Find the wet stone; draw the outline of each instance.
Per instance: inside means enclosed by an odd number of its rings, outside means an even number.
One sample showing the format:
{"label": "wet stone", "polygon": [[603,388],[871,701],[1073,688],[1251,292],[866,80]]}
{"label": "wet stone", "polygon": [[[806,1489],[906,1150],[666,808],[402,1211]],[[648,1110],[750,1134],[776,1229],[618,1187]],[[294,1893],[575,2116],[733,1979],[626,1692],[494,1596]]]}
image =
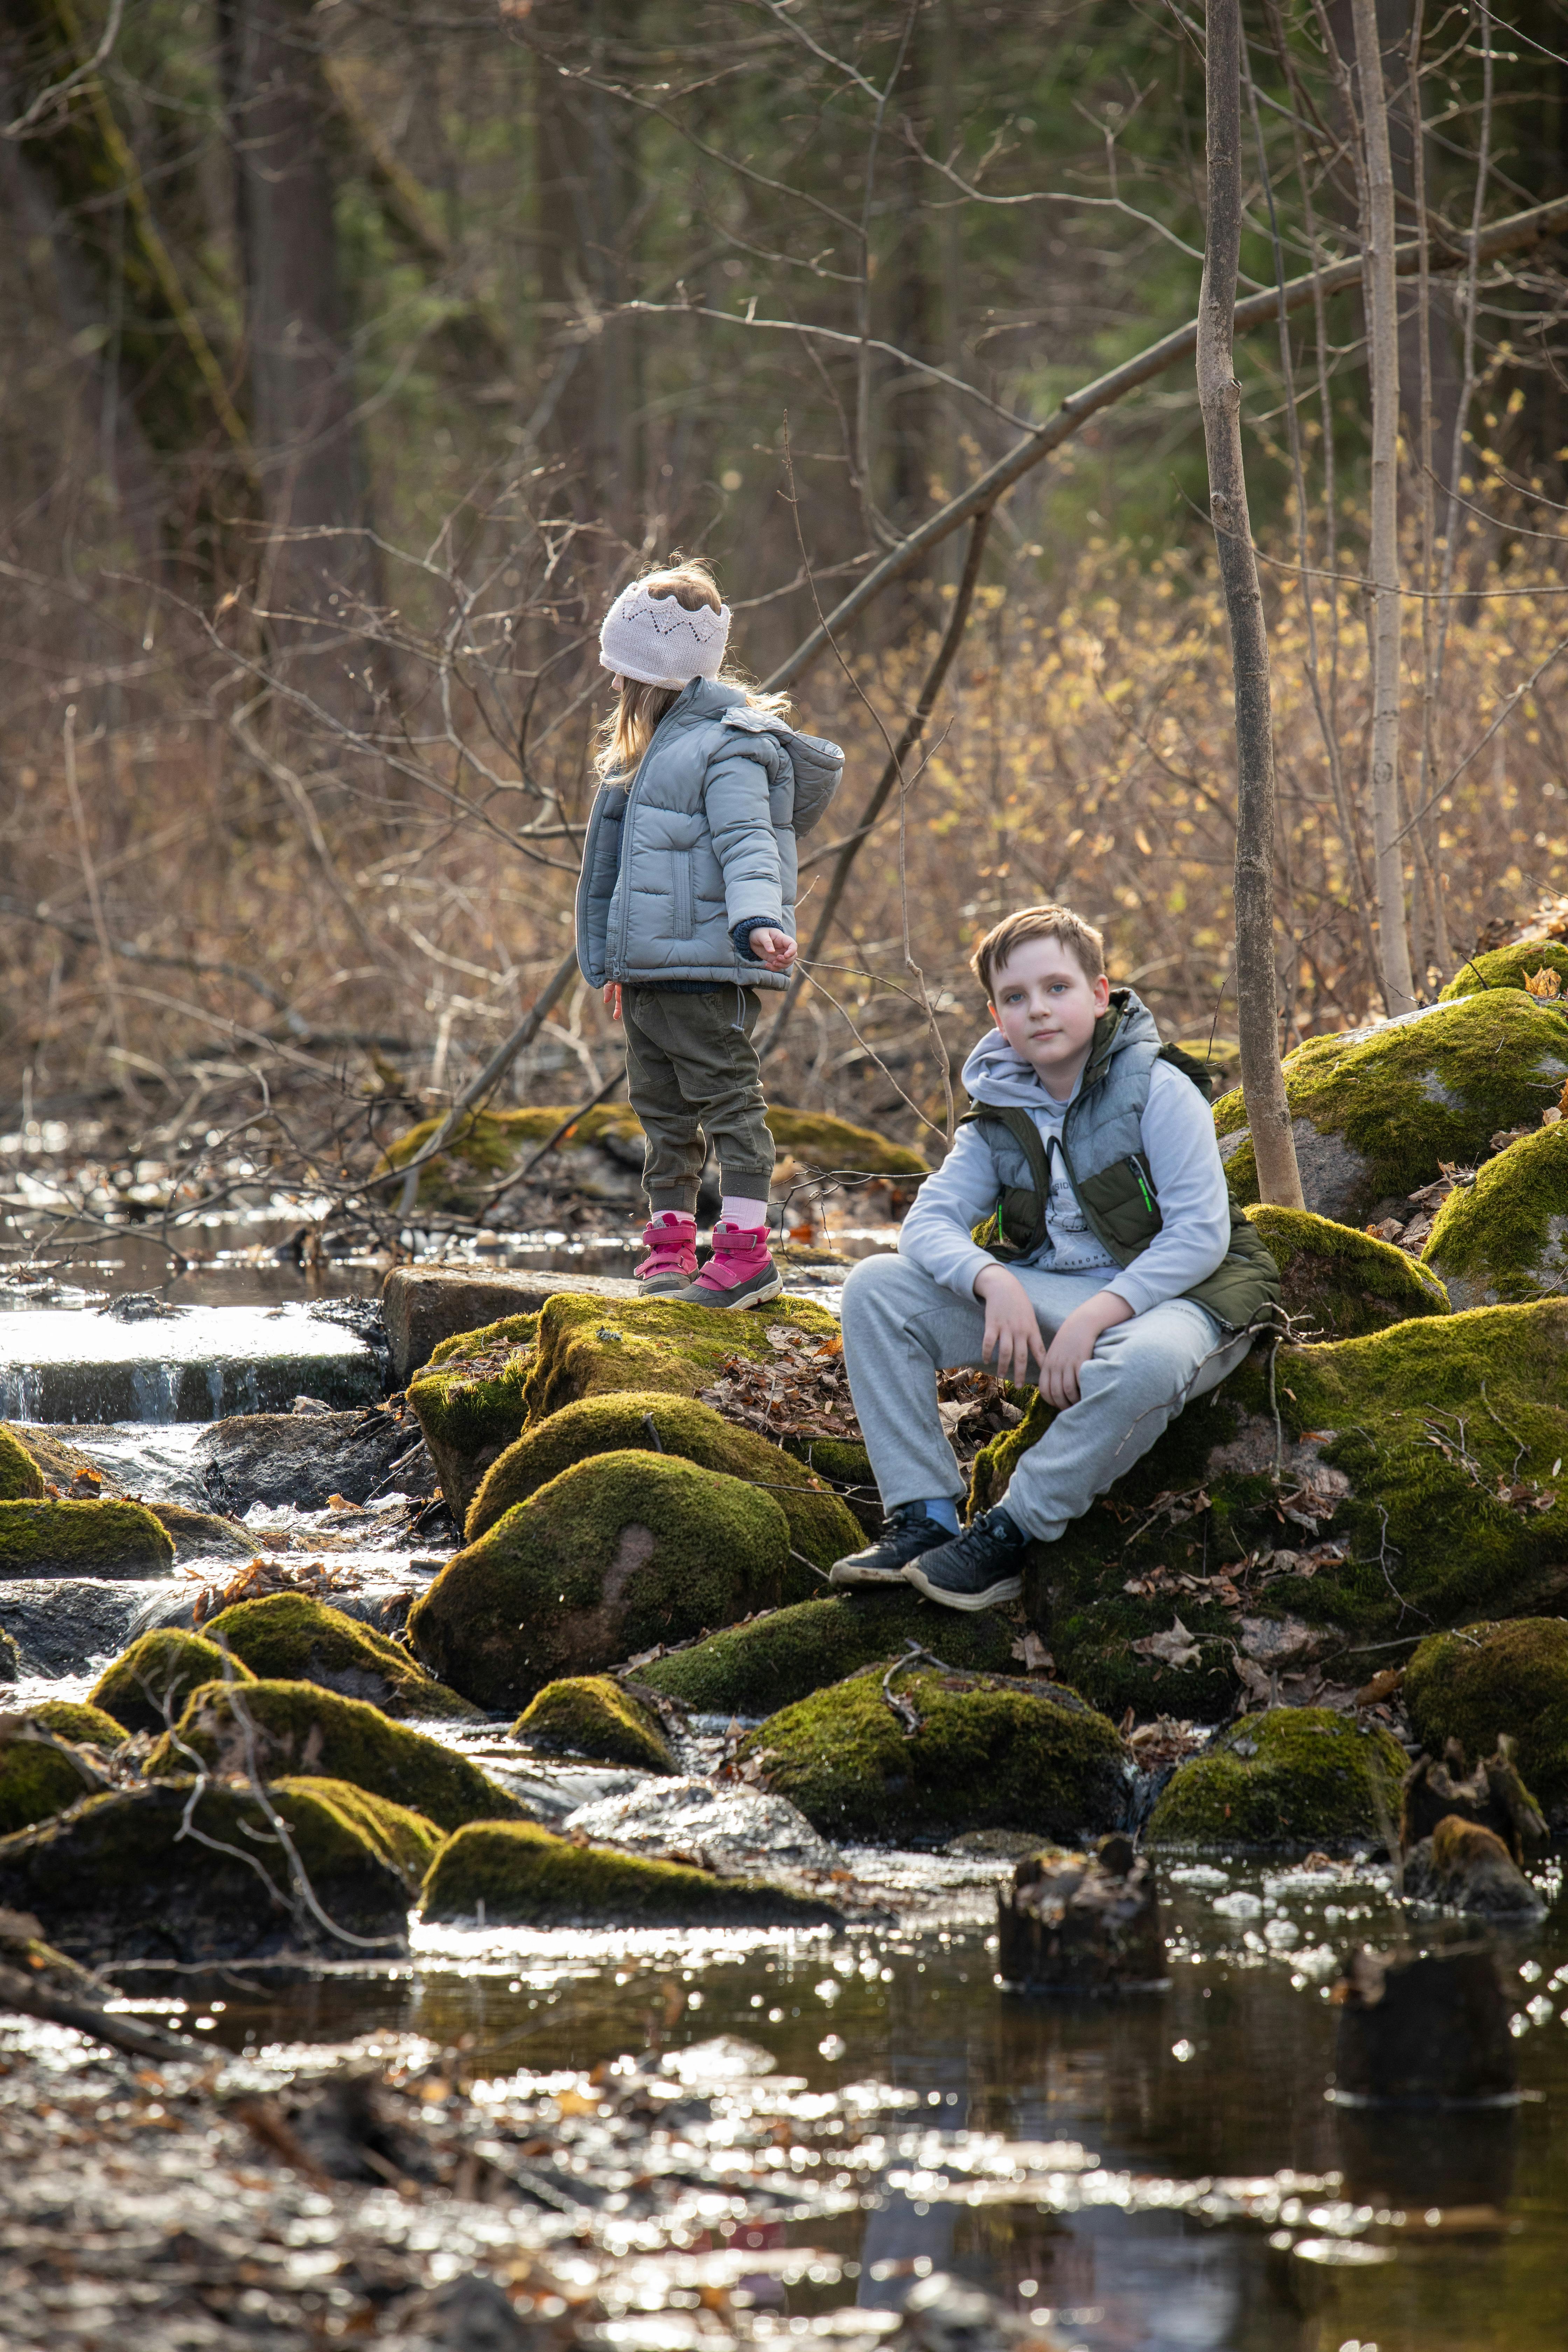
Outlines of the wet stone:
{"label": "wet stone", "polygon": [[1396,2104],[1447,2105],[1510,2096],[1517,2087],[1516,2045],[1509,2029],[1509,2012],[1491,1953],[1481,1949],[1390,1961],[1386,1956],[1358,1950],[1347,1960],[1341,1982],[1335,2087],[1339,2096]]}
{"label": "wet stone", "polygon": [[1021,1990],[1102,1992],[1147,1988],[1164,1981],[1167,1971],[1154,1866],[1146,1856],[1136,1855],[1129,1838],[1117,1834],[1102,1840],[1097,1854],[1040,1853],[1016,1863],[1011,1885],[998,1891],[998,1973],[1005,1982]]}
{"label": "wet stone", "polygon": [[1431,1835],[1404,1856],[1403,1892],[1410,1898],[1479,1915],[1524,1920],[1540,1916],[1545,1905],[1521,1872],[1500,1837],[1481,1824],[1450,1814],[1443,1817]]}
{"label": "wet stone", "polygon": [[[241,1415],[219,1421],[202,1435],[195,1457],[215,1507],[241,1514],[258,1503],[320,1510],[335,1494],[357,1505],[369,1501],[378,1491],[429,1492],[434,1483],[427,1463],[423,1461],[418,1427],[377,1409],[370,1412],[277,1412]],[[409,1455],[406,1478],[396,1475],[399,1464]]]}
{"label": "wet stone", "polygon": [[[79,1579],[0,1580],[0,1633],[9,1633],[17,1645],[21,1672],[53,1677],[82,1671],[90,1660],[111,1658],[126,1647],[144,1611],[182,1598],[180,1591],[163,1580],[151,1590],[146,1582]],[[193,1602],[185,1597],[183,1604],[188,1612]]]}
{"label": "wet stone", "polygon": [[717,1786],[701,1778],[687,1777],[650,1782],[632,1791],[582,1807],[564,1822],[566,1831],[635,1853],[692,1861],[731,1876],[835,1871],[845,1867],[842,1853],[815,1830],[803,1813],[786,1800],[752,1789]]}

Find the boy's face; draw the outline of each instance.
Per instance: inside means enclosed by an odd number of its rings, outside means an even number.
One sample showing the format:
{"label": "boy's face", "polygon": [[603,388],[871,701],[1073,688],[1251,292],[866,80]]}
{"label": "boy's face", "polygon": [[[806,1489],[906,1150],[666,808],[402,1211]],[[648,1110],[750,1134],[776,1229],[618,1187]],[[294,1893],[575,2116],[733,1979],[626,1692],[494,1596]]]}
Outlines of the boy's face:
{"label": "boy's face", "polygon": [[994,993],[990,1008],[997,1027],[1016,1052],[1033,1066],[1052,1095],[1068,1095],[1088,1058],[1096,1021],[1109,1008],[1110,982],[1104,975],[1091,982],[1071,951],[1057,940],[1045,937],[1024,940],[992,975]]}

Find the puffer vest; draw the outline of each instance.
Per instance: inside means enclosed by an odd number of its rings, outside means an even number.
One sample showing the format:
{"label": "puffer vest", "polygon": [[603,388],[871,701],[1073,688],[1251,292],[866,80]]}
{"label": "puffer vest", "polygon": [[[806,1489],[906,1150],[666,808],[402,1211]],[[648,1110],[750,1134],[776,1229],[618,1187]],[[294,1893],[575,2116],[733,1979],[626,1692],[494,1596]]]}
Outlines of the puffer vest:
{"label": "puffer vest", "polygon": [[[1142,1122],[1154,1064],[1166,1059],[1204,1087],[1198,1066],[1176,1048],[1160,1045],[1152,1017],[1127,990],[1118,990],[1099,1022],[1078,1094],[1065,1114],[1058,1148],[1068,1181],[1090,1231],[1118,1266],[1126,1266],[1150,1246],[1163,1223],[1142,1138]],[[982,1127],[1002,1184],[994,1211],[973,1229],[974,1242],[1004,1264],[1022,1264],[1033,1258],[1046,1243],[1050,1171],[1047,1146],[1026,1108],[978,1104],[960,1122]],[[1236,1332],[1265,1326],[1280,1297],[1279,1269],[1258,1233],[1232,1201],[1230,1248],[1215,1271],[1184,1294]]]}

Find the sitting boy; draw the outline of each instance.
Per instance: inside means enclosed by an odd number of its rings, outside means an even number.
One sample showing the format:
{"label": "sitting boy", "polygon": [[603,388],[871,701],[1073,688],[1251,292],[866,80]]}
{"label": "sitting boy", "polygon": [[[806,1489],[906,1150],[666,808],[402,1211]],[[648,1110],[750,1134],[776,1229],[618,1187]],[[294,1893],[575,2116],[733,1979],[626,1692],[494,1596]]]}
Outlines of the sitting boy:
{"label": "sitting boy", "polygon": [[[995,1024],[962,1071],[971,1104],[942,1167],[925,1181],[901,1228],[897,1254],[862,1260],[845,1285],[841,1328],[851,1390],[886,1515],[880,1539],[834,1565],[836,1587],[907,1582],[933,1601],[966,1611],[1018,1598],[1030,1541],[1052,1540],[1142,1455],[1190,1398],[1215,1386],[1241,1361],[1280,1288],[1274,1259],[1230,1198],[1209,1108],[1198,1086],[1162,1050],[1155,1021],[1131,990],[1109,986],[1100,933],[1062,906],[1040,906],[1009,915],[983,939],[971,961]],[[980,1364],[1017,1383],[1032,1376],[1057,1416],[1016,1465],[1004,1502],[960,1528],[957,1509],[966,1486],[937,1412],[936,1371]]]}

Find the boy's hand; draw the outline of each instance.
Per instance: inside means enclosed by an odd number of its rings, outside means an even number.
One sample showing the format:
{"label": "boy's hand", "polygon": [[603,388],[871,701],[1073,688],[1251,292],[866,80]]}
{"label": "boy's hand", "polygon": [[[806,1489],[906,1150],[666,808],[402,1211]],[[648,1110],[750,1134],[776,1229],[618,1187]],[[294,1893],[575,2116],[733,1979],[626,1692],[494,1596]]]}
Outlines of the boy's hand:
{"label": "boy's hand", "polygon": [[613,982],[605,984],[603,992],[603,1001],[613,1021],[618,1021],[622,1018],[621,984]]}
{"label": "boy's hand", "polygon": [[1023,1286],[1007,1268],[994,1263],[977,1274],[973,1289],[985,1306],[985,1326],[982,1347],[982,1361],[986,1363],[995,1350],[995,1377],[1025,1383],[1029,1380],[1031,1359],[1046,1365],[1047,1350],[1035,1310]]}
{"label": "boy's hand", "polygon": [[1073,1310],[1062,1323],[1046,1354],[1037,1386],[1047,1403],[1059,1410],[1077,1402],[1080,1394],[1079,1376],[1082,1364],[1091,1357],[1100,1333],[1131,1318],[1133,1309],[1114,1292],[1101,1291]]}
{"label": "boy's hand", "polygon": [[784,930],[769,927],[754,929],[749,935],[748,945],[752,958],[762,962],[767,969],[777,971],[787,970],[796,958],[797,943]]}

